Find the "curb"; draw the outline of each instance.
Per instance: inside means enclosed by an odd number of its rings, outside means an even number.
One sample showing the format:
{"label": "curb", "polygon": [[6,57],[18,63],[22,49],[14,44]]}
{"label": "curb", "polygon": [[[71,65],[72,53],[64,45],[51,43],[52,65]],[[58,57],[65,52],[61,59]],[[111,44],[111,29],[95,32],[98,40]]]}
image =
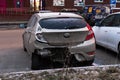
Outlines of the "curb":
{"label": "curb", "polygon": [[10,29],[23,28],[25,27],[28,21],[13,21],[15,22],[11,21],[13,22],[7,21],[5,22],[0,22],[0,29]]}
{"label": "curb", "polygon": [[23,23],[24,24],[28,22],[29,21],[7,21],[5,22],[0,22],[0,25],[11,25],[22,24]]}

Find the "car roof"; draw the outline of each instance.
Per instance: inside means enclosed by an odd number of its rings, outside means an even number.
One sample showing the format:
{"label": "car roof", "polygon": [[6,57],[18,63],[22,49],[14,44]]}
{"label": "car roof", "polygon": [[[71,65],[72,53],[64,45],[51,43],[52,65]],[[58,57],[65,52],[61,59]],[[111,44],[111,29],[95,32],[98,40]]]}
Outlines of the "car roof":
{"label": "car roof", "polygon": [[41,18],[45,18],[58,17],[78,17],[76,18],[80,17],[78,18],[84,18],[81,16],[73,13],[63,12],[51,12],[47,13],[37,13],[35,14]]}
{"label": "car roof", "polygon": [[112,13],[106,16],[106,17],[109,16],[117,14],[120,14],[120,12],[116,12]]}
{"label": "car roof", "polygon": [[114,14],[120,14],[120,12],[114,12],[116,13],[111,13]]}

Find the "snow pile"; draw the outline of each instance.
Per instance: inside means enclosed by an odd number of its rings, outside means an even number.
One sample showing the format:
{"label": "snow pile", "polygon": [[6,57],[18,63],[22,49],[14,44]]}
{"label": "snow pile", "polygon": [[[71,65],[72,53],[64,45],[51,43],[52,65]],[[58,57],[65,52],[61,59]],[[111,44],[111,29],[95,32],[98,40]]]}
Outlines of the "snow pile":
{"label": "snow pile", "polygon": [[99,66],[95,67],[95,66],[84,67],[68,68],[55,69],[45,70],[32,71],[22,72],[16,72],[6,73],[0,74],[0,80],[120,80],[120,66],[119,64],[117,65],[113,65]]}

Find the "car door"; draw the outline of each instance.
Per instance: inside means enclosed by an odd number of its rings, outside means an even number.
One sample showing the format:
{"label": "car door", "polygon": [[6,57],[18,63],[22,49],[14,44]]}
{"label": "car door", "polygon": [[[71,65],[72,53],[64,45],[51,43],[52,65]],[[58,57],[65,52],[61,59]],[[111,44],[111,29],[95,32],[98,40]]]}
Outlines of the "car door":
{"label": "car door", "polygon": [[107,32],[107,37],[108,35],[107,39],[107,43],[106,41],[107,44],[107,47],[111,49],[112,50],[117,52],[118,45],[120,40],[120,14],[114,14],[114,18],[112,22],[112,25],[108,27]]}
{"label": "car door", "polygon": [[26,29],[24,35],[24,40],[25,46],[29,54],[30,50],[30,48],[29,41],[31,37],[31,35],[34,29],[33,30],[35,23],[35,21],[36,17],[34,16],[32,16],[29,21]]}
{"label": "car door", "polygon": [[104,41],[103,42],[104,46],[108,48],[109,47],[108,43],[109,37],[111,37],[110,33],[109,35],[111,28],[112,26],[113,28],[113,23],[115,16],[113,15],[111,15],[107,17],[101,22],[102,29],[103,27],[103,31],[104,35],[103,33],[104,37]]}
{"label": "car door", "polygon": [[107,47],[107,40],[109,35],[108,34],[109,28],[111,25],[114,18],[114,17],[115,16],[111,15],[102,20],[98,26],[93,27],[93,31],[94,31],[97,44],[99,44],[99,45]]}
{"label": "car door", "polygon": [[105,34],[104,30],[104,26],[94,26],[93,29],[96,41],[97,44],[102,46],[103,45],[104,46],[105,39],[105,35],[103,34]]}

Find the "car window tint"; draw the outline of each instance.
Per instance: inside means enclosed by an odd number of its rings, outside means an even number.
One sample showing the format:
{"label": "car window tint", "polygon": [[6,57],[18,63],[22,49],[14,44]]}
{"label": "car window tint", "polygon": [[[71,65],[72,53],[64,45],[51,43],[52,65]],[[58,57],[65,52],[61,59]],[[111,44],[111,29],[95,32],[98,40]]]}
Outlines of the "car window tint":
{"label": "car window tint", "polygon": [[30,27],[34,27],[35,24],[37,19],[38,18],[34,17],[31,22]]}
{"label": "car window tint", "polygon": [[81,28],[85,27],[87,23],[81,18],[70,18],[66,17],[68,18],[49,18],[40,20],[39,22],[42,28],[51,29],[72,29]]}
{"label": "car window tint", "polygon": [[33,22],[32,28],[33,27],[34,27],[37,21],[37,17],[35,17],[32,22]]}
{"label": "car window tint", "polygon": [[111,15],[107,17],[102,21],[101,25],[104,26],[113,26],[114,15]]}
{"label": "car window tint", "polygon": [[32,20],[34,17],[35,16],[33,16],[29,19],[28,24],[27,26],[30,27]]}
{"label": "car window tint", "polygon": [[37,20],[37,17],[33,16],[32,16],[29,21],[28,23],[28,27],[34,27]]}
{"label": "car window tint", "polygon": [[120,26],[120,14],[116,14],[115,17],[114,21],[113,22],[113,26],[117,26],[116,27]]}

